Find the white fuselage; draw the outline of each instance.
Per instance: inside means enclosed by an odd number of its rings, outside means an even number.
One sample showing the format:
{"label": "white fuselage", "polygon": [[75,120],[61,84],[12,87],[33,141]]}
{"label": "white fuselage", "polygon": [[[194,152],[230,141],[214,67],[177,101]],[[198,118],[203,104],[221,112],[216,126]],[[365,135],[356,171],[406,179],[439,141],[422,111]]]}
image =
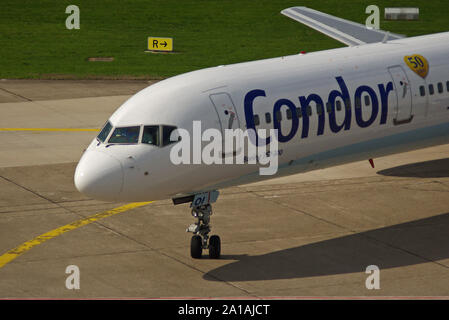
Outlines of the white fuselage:
{"label": "white fuselage", "polygon": [[[275,176],[260,176],[258,165],[241,164],[227,165],[186,164],[176,165],[170,161],[170,151],[176,144],[158,146],[140,143],[130,144],[112,144],[94,139],[80,161],[75,176],[75,184],[79,190],[94,198],[121,201],[142,201],[164,199],[273,178],[386,155],[449,142],[449,32],[380,43],[323,51],[205,69],[167,79],[142,90],[127,101],[108,119],[112,127],[108,138],[117,127],[159,125],[170,125],[192,132],[194,121],[201,121],[201,129],[215,128],[222,131],[229,121],[229,111],[236,113],[231,129],[279,129],[279,170]],[[404,58],[416,54],[425,57],[429,65],[427,75],[422,78],[406,64]],[[435,91],[431,95],[430,84]]]}

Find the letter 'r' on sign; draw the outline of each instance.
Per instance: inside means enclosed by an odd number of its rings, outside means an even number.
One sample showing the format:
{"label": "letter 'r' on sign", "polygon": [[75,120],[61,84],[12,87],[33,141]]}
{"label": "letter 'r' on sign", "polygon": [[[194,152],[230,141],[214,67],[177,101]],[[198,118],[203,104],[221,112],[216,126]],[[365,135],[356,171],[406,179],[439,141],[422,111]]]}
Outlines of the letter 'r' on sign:
{"label": "letter 'r' on sign", "polygon": [[173,40],[172,38],[158,37],[148,37],[148,50],[153,51],[169,51],[167,52],[173,51]]}

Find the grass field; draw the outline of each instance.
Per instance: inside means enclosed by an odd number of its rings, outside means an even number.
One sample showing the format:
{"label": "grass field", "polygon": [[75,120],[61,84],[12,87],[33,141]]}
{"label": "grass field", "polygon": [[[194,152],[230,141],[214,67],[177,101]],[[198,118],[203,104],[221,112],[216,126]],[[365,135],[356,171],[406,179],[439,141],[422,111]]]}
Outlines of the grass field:
{"label": "grass field", "polygon": [[[212,66],[293,54],[303,50],[308,52],[343,46],[341,44],[311,29],[280,14],[281,9],[293,6],[303,5],[361,23],[366,20],[365,8],[372,3],[381,7],[381,29],[411,36],[445,31],[449,31],[449,24],[447,0],[405,1],[379,1],[329,0],[325,1],[297,0],[292,1],[246,0],[106,0],[102,1],[84,0],[2,0],[0,12],[0,78],[150,78],[163,78],[185,72]],[[411,22],[403,21],[388,22],[383,20],[383,7],[415,6],[420,8],[420,20]],[[173,37],[176,54],[145,54],[147,36],[160,36]],[[71,3],[80,7],[80,30],[68,30],[65,26],[66,15],[65,10]],[[88,62],[88,57],[115,57],[113,62]]]}

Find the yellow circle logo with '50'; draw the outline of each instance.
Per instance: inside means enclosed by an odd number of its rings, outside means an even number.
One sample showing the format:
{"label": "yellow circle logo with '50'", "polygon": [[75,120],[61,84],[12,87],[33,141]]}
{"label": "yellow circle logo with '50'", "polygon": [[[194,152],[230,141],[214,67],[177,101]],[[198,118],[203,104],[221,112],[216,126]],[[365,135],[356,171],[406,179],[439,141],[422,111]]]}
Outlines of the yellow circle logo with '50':
{"label": "yellow circle logo with '50'", "polygon": [[416,73],[423,78],[427,76],[429,69],[429,65],[426,59],[421,55],[416,54],[409,56],[405,56],[404,59],[405,63]]}

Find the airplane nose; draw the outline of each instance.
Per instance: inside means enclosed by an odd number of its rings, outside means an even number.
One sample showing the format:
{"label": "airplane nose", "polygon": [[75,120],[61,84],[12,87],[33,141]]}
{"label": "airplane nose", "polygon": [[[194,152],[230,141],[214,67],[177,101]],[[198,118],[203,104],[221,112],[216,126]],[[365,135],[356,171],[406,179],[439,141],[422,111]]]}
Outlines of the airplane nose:
{"label": "airplane nose", "polygon": [[75,173],[74,180],[76,188],[82,193],[92,198],[100,200],[115,200],[115,198],[121,191],[123,183],[123,171],[122,166],[119,160],[105,153],[96,151],[87,151],[82,157],[77,166]]}

